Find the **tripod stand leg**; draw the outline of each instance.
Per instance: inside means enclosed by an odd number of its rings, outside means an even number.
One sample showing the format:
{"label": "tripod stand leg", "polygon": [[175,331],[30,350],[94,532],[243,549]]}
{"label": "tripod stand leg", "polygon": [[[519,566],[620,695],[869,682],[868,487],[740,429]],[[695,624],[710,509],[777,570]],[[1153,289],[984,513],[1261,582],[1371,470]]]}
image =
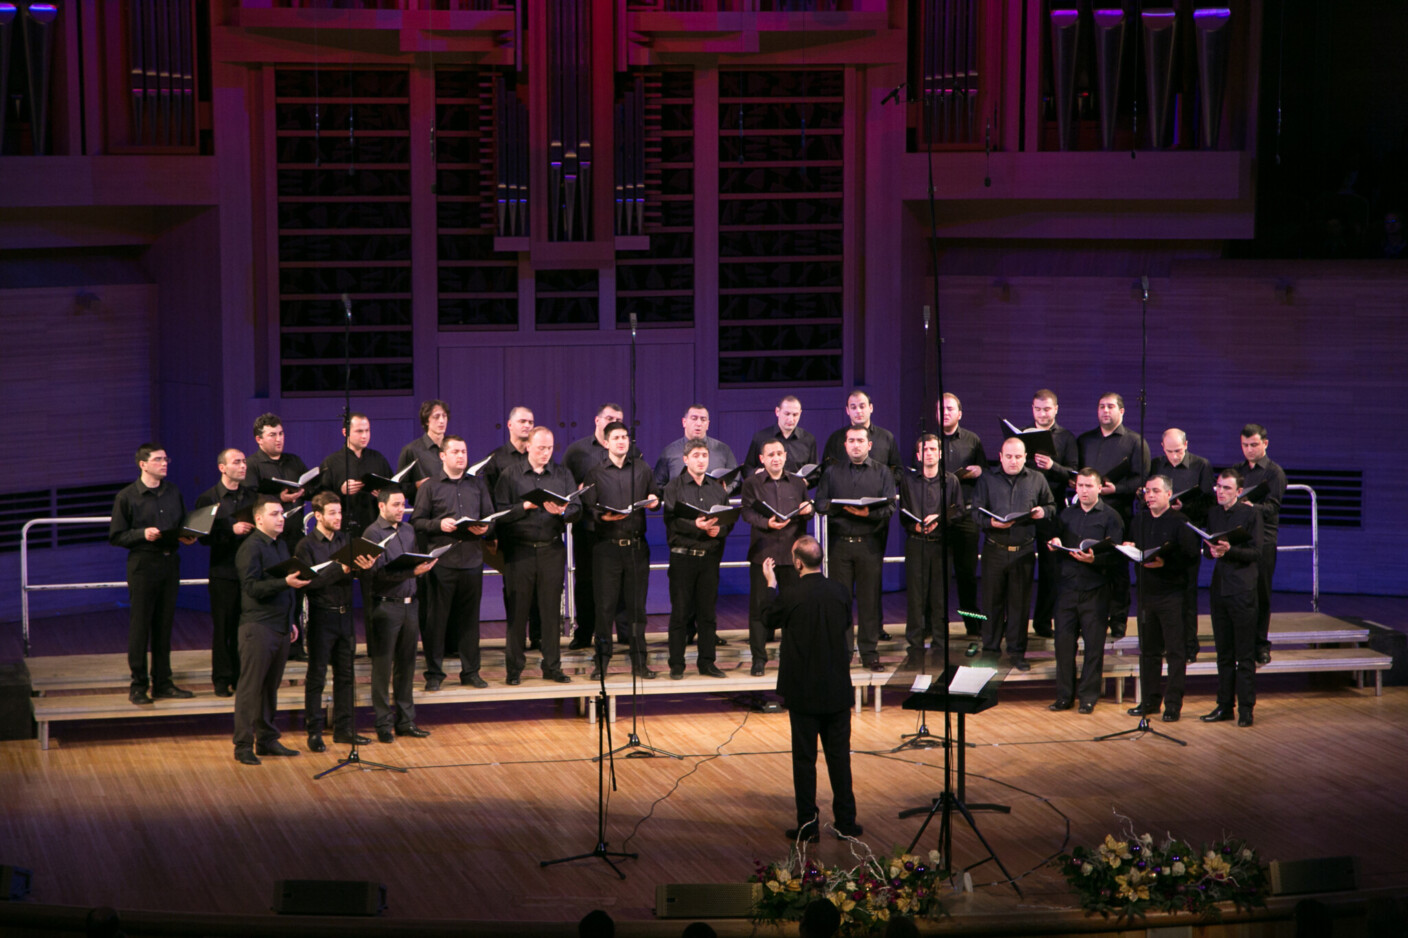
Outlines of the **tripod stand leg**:
{"label": "tripod stand leg", "polygon": [[[988,851],[988,856],[997,866],[1019,897],[1024,897],[1020,888],[977,826],[969,808],[962,802],[955,799],[954,806],[961,814],[981,844]],[[980,861],[975,866],[986,861]]]}

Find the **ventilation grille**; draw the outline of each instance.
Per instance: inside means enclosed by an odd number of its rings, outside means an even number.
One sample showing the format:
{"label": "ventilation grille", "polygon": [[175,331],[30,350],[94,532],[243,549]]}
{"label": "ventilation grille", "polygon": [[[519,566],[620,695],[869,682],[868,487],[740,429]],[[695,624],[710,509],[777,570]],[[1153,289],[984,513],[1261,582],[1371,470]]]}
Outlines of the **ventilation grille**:
{"label": "ventilation grille", "polygon": [[[1329,527],[1362,528],[1363,470],[1286,469],[1288,484],[1306,485],[1314,489],[1318,503],[1319,525]],[[1292,490],[1286,493],[1280,517],[1280,526],[1309,526],[1311,522],[1311,501],[1308,493]]]}
{"label": "ventilation grille", "polygon": [[[116,494],[130,482],[123,481],[110,483],[0,494],[0,552],[18,552],[20,545],[22,528],[31,519],[53,517],[109,517]],[[108,542],[108,526],[95,523],[91,525],[39,525],[31,529],[29,543],[32,548],[45,548]]]}

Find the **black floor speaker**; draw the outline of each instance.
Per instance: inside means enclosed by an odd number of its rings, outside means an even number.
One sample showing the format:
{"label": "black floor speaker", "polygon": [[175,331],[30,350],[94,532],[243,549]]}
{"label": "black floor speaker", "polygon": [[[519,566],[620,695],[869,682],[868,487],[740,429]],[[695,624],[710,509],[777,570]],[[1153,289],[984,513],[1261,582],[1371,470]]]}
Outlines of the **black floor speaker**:
{"label": "black floor speaker", "polygon": [[750,916],[752,908],[761,896],[762,883],[716,883],[712,884],[659,884],[656,888],[656,916],[662,918],[715,919],[722,918],[745,918]]}
{"label": "black floor speaker", "polygon": [[386,909],[386,885],[365,881],[321,880],[279,880],[275,882],[273,909],[278,914],[322,915],[351,915],[374,916]]}
{"label": "black floor speaker", "polygon": [[32,686],[26,663],[21,661],[16,663],[0,664],[0,740],[35,739],[37,734],[31,706]]}

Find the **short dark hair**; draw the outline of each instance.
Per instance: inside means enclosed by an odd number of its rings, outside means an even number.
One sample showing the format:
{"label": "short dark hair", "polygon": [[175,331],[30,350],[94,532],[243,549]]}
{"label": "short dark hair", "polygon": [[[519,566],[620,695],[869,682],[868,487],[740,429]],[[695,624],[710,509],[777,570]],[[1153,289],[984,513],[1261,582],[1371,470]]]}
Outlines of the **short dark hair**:
{"label": "short dark hair", "polygon": [[149,441],[140,445],[136,451],[135,458],[138,465],[149,460],[153,452],[158,451],[164,451],[165,447],[160,442]]}
{"label": "short dark hair", "polygon": [[1240,470],[1236,467],[1228,467],[1218,472],[1217,479],[1230,479],[1234,480],[1238,488],[1242,488],[1244,484],[1244,477]]}
{"label": "short dark hair", "polygon": [[620,412],[624,412],[622,407],[618,404],[613,402],[607,402],[600,405],[597,410],[595,416],[600,416],[608,409]]}
{"label": "short dark hair", "polygon": [[800,408],[801,404],[799,398],[794,395],[789,394],[781,398],[776,406],[779,408],[786,403],[796,403]]}
{"label": "short dark hair", "polygon": [[915,449],[916,453],[922,452],[924,443],[931,441],[938,443],[939,441],[937,434],[930,432],[926,432],[919,435],[915,443]]}
{"label": "short dark hair", "polygon": [[681,934],[681,938],[717,938],[717,933],[715,929],[705,921],[696,921],[686,925]]}
{"label": "short dark hair", "polygon": [[359,419],[367,420],[370,425],[370,418],[366,413],[360,412],[353,412],[348,415],[347,422],[347,426],[350,427],[352,421]]}
{"label": "short dark hair", "polygon": [[237,447],[227,447],[221,450],[217,457],[217,465],[222,466],[226,465],[227,461],[226,456],[232,452],[237,452],[243,455],[243,451],[238,449]]}
{"label": "short dark hair", "polygon": [[624,422],[620,421],[610,421],[603,429],[603,436],[608,437],[618,429],[627,432],[629,435],[629,430]]}
{"label": "short dark hair", "polygon": [[1099,397],[1098,401],[1113,398],[1118,406],[1121,410],[1125,409],[1125,402],[1123,398],[1119,393],[1112,392],[1108,392],[1103,394]]}
{"label": "short dark hair", "polygon": [[253,425],[253,434],[256,439],[260,437],[264,429],[269,428],[282,428],[282,422],[279,416],[271,412],[263,414],[256,418]]}
{"label": "short dark hair", "polygon": [[781,440],[774,438],[766,441],[762,444],[759,450],[759,456],[762,457],[770,446],[775,445],[782,447],[785,454],[786,450],[785,444]]}
{"label": "short dark hair", "polygon": [[708,445],[703,439],[689,441],[684,447],[682,455],[687,456],[694,451],[700,449],[708,450]]}
{"label": "short dark hair", "polygon": [[428,429],[429,420],[435,408],[438,407],[444,410],[447,418],[449,417],[451,412],[449,406],[445,401],[438,399],[429,399],[421,404],[419,410],[419,419],[423,428]]}
{"label": "short dark hair", "polygon": [[378,503],[383,503],[387,502],[389,498],[397,494],[404,495],[404,491],[398,486],[394,486],[388,485],[378,490],[376,496]]}
{"label": "short dark hair", "polygon": [[703,411],[708,412],[708,407],[701,403],[691,403],[682,416],[688,416],[689,411],[698,409]]}
{"label": "short dark hair", "polygon": [[1171,493],[1173,492],[1172,483],[1170,476],[1162,474],[1154,474],[1147,479],[1145,484],[1156,481],[1161,481],[1166,489]]}
{"label": "short dark hair", "polygon": [[578,932],[579,938],[614,938],[615,932],[614,921],[608,913],[600,909],[595,909],[583,916],[578,925]]}
{"label": "short dark hair", "polygon": [[799,923],[799,935],[805,938],[830,938],[838,932],[841,920],[840,910],[828,899],[814,899],[806,905]]}
{"label": "short dark hair", "polygon": [[820,568],[823,557],[823,553],[820,543],[813,537],[809,535],[803,535],[795,540],[791,549],[792,554],[808,568]]}
{"label": "short dark hair", "polygon": [[323,491],[314,496],[311,502],[312,507],[315,514],[322,514],[327,506],[335,504],[340,505],[341,501],[337,493],[330,491]]}
{"label": "short dark hair", "polygon": [[1264,440],[1269,440],[1266,427],[1257,423],[1246,423],[1241,431],[1241,437],[1259,436]]}
{"label": "short dark hair", "polygon": [[855,426],[854,425],[846,427],[845,432],[846,437],[853,432],[862,432],[865,434],[867,441],[873,439],[870,427],[864,426]]}
{"label": "short dark hair", "polygon": [[443,450],[446,444],[453,442],[457,442],[466,443],[466,447],[467,449],[467,444],[464,438],[458,435],[452,434],[446,434],[443,438],[441,444],[441,449]]}
{"label": "short dark hair", "polygon": [[1046,388],[1041,388],[1034,393],[1033,400],[1049,400],[1054,406],[1059,404],[1057,396],[1055,392]]}
{"label": "short dark hair", "polygon": [[1098,471],[1091,467],[1083,467],[1077,472],[1077,477],[1083,477],[1094,478],[1099,484],[1103,484],[1103,478]]}
{"label": "short dark hair", "polygon": [[263,494],[257,497],[253,509],[255,515],[258,516],[265,514],[268,506],[273,505],[278,505],[282,507],[281,499],[278,496]]}

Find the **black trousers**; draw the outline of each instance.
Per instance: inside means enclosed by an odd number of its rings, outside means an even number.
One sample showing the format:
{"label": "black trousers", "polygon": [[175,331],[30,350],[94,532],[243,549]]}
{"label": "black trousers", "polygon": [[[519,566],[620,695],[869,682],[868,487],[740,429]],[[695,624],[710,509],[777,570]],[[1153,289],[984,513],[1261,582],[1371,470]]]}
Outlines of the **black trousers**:
{"label": "black trousers", "polygon": [[1272,583],[1276,566],[1278,548],[1274,537],[1263,544],[1258,562],[1258,573],[1257,594],[1258,608],[1256,641],[1257,651],[1270,650],[1269,627]]}
{"label": "black trousers", "polygon": [[[578,525],[573,533],[574,577],[574,601],[576,609],[576,622],[573,639],[579,643],[594,641],[596,635],[597,609],[595,598],[594,565],[593,561],[596,542],[595,534]],[[605,621],[615,623],[616,633],[624,640],[629,636],[628,619],[623,605],[619,605]],[[610,641],[610,624],[603,635]]]}
{"label": "black trousers", "polygon": [[214,685],[218,688],[222,685],[235,686],[238,681],[240,665],[238,646],[238,633],[241,608],[241,588],[238,580],[212,578],[207,581],[213,627],[212,636],[212,677]]}
{"label": "black trousers", "polygon": [[669,561],[668,574],[671,609],[668,631],[669,665],[672,671],[684,669],[687,631],[692,621],[697,629],[697,668],[715,664],[717,631],[716,608],[719,587],[722,552],[715,550],[702,557],[671,553]]}
{"label": "black trousers", "polygon": [[510,676],[519,675],[526,665],[525,636],[529,627],[531,611],[535,606],[542,614],[542,631],[540,639],[542,673],[546,676],[560,672],[561,618],[560,610],[565,580],[566,547],[560,543],[540,548],[512,544],[506,545],[506,563],[504,585],[508,618],[505,649],[506,670]]}
{"label": "black trousers", "polygon": [[997,653],[1005,636],[1008,655],[1015,659],[1024,657],[1027,645],[1027,611],[1029,607],[1036,556],[1030,544],[1015,551],[989,540],[983,548],[983,598],[987,618],[982,624],[981,632],[985,651]]}
{"label": "black trousers", "polygon": [[461,675],[474,674],[480,670],[480,605],[482,597],[483,568],[443,568],[437,564],[425,578],[426,630],[421,642],[426,658],[425,677],[444,679],[444,662],[448,637],[452,635],[459,654]]}
{"label": "black trousers", "polygon": [[[749,641],[752,662],[763,663],[768,660],[767,643],[777,638],[764,625],[762,617],[763,598],[766,590],[766,580],[763,575],[761,563],[750,563],[749,571],[750,585]],[[774,569],[779,596],[798,582],[799,576],[794,565],[775,565]]]}
{"label": "black trousers", "polygon": [[[978,613],[982,611],[978,596],[977,576],[980,532],[977,524],[966,516],[948,525],[947,534],[960,612]],[[981,630],[981,620],[964,616],[965,631],[970,635],[979,635]]]}
{"label": "black trousers", "polygon": [[1233,706],[1234,692],[1238,706],[1244,713],[1254,707],[1256,701],[1255,686],[1255,664],[1258,608],[1256,591],[1246,591],[1223,596],[1214,589],[1211,599],[1212,622],[1218,669],[1217,705],[1227,710]]}
{"label": "black trousers", "polygon": [[354,734],[354,651],[356,642],[350,606],[346,612],[319,607],[310,603],[308,608],[307,633],[308,666],[305,684],[305,722],[309,736],[322,734],[325,724],[325,713],[321,702],[330,663],[333,675],[333,722],[335,735],[345,737]]}
{"label": "black trousers", "polygon": [[180,575],[178,556],[174,551],[166,555],[143,551],[130,551],[127,562],[127,576],[130,610],[128,657],[132,689],[145,689],[149,682],[147,651],[150,646],[151,658],[150,683],[153,689],[163,689],[173,684],[170,661],[171,637]]}
{"label": "black trousers", "polygon": [[881,581],[883,557],[883,543],[878,538],[867,536],[853,541],[841,536],[831,536],[828,579],[839,584],[850,594],[854,591],[856,607],[856,641],[862,661],[868,663],[878,658],[877,649],[881,624]]}
{"label": "black trousers", "polygon": [[1184,635],[1185,658],[1191,658],[1199,652],[1200,646],[1198,635],[1198,576],[1202,558],[1200,553],[1189,570],[1189,584],[1185,592],[1182,611],[1184,627]]}
{"label": "black trousers", "polygon": [[[1140,659],[1139,670],[1143,704],[1152,709],[1162,703],[1167,710],[1177,712],[1182,707],[1186,670],[1186,648],[1184,616],[1185,592],[1156,595],[1147,593],[1147,585],[1138,610]],[[1166,658],[1168,667],[1167,684],[1164,683],[1163,664]]]}
{"label": "black trousers", "polygon": [[[1110,634],[1117,638],[1126,635],[1131,604],[1131,584],[1129,564],[1122,561],[1110,566],[1106,572],[1111,587],[1108,620]],[[1129,532],[1132,518],[1132,503],[1110,500],[1106,502],[1118,512],[1122,520],[1125,532]]]}
{"label": "black trousers", "polygon": [[907,602],[906,635],[907,650],[912,654],[923,653],[926,618],[933,626],[936,645],[941,639],[939,629],[947,630],[948,619],[943,560],[943,543],[937,539],[929,540],[916,536],[908,536],[905,545],[905,565]]}
{"label": "black trousers", "polygon": [[[1057,699],[1095,703],[1102,694],[1104,644],[1109,615],[1109,587],[1105,586],[1083,591],[1069,588],[1062,584],[1063,588],[1058,595],[1055,625],[1055,635]],[[1078,685],[1075,673],[1075,654],[1078,636],[1085,644]]]}
{"label": "black trousers", "polygon": [[282,680],[290,646],[290,634],[276,632],[260,623],[246,623],[239,627],[240,679],[235,695],[233,743],[236,750],[252,749],[256,741],[263,746],[280,738],[280,733],[272,722],[277,706],[277,693]]}
{"label": "black trousers", "polygon": [[1059,560],[1058,553],[1047,546],[1047,542],[1053,534],[1038,536],[1036,547],[1036,586],[1032,620],[1033,631],[1048,632],[1052,630],[1059,587]]}
{"label": "black trousers", "polygon": [[629,624],[630,657],[634,666],[644,666],[646,651],[644,634],[649,576],[649,548],[641,537],[630,546],[621,547],[614,541],[598,540],[594,546],[592,557],[593,588],[596,605],[596,621],[607,626],[595,635],[596,655],[609,660],[613,652],[610,624],[620,603],[624,603]]}
{"label": "black trousers", "polygon": [[801,713],[789,709],[789,717],[792,745],[792,768],[797,821],[799,827],[815,820],[820,821],[816,800],[816,765],[818,736],[825,756],[832,796],[833,815],[838,826],[854,825],[856,817],[856,805],[853,791],[850,757],[851,709],[847,708],[830,713]]}
{"label": "black trousers", "polygon": [[367,627],[367,646],[372,668],[371,687],[376,729],[381,730],[410,726],[415,718],[413,692],[418,626],[417,602],[375,602]]}

